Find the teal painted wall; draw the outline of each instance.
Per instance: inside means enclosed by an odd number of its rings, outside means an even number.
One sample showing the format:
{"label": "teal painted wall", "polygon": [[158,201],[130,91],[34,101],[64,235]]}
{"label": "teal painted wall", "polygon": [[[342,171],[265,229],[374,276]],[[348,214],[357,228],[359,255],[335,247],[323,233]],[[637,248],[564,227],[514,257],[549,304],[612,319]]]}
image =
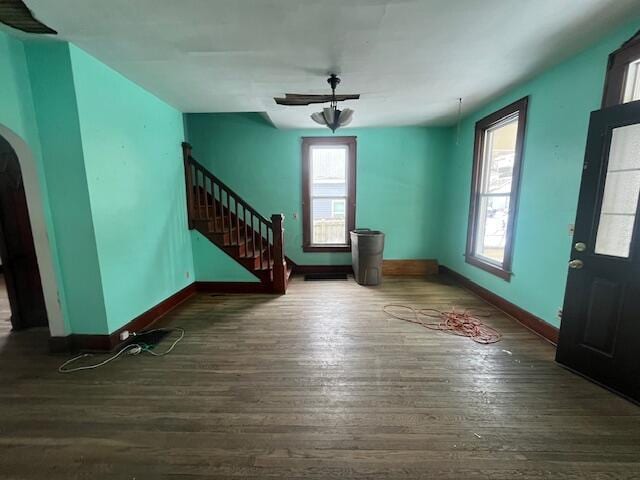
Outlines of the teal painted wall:
{"label": "teal painted wall", "polygon": [[195,230],[191,232],[195,274],[195,279],[199,281],[242,282],[258,283],[259,279],[242,267],[233,259],[223,251],[212,245],[210,241]]}
{"label": "teal painted wall", "polygon": [[182,114],[78,48],[71,44],[70,53],[88,190],[109,332],[113,331],[194,281],[194,271],[190,235],[187,228],[184,179],[181,148],[184,132]]}
{"label": "teal painted wall", "polygon": [[186,225],[184,184],[180,143],[185,138],[182,114],[67,42],[37,39],[21,40],[0,30],[0,123],[20,136],[32,150],[40,180],[47,226],[47,237],[51,245],[66,333],[102,334],[111,332],[192,282],[194,273],[191,237]]}
{"label": "teal painted wall", "polygon": [[[602,95],[607,56],[640,28],[640,21],[635,21],[619,29],[592,47],[509,92],[465,118],[461,125],[459,143],[452,142],[449,160],[445,164],[445,175],[448,187],[445,191],[444,203],[445,208],[441,217],[441,239],[438,258],[445,265],[554,325],[558,326],[557,310],[562,307],[572,238],[569,234],[569,224],[574,223],[590,112],[599,108]],[[514,274],[509,283],[464,262],[463,256],[466,241],[473,149],[474,127],[476,121],[490,113],[526,95],[530,98],[521,180],[520,203],[517,218],[512,269]]]}
{"label": "teal painted wall", "polygon": [[[52,266],[56,284],[56,295],[62,312],[63,324],[59,327],[66,332],[71,331],[61,267],[57,254],[57,241],[49,199],[50,195],[46,178],[36,111],[34,103],[34,96],[28,61],[27,48],[24,41],[20,40],[5,32],[0,29],[0,124],[7,128],[22,139],[27,146],[33,159],[38,186],[44,224],[43,230],[52,255]],[[21,163],[26,160],[22,157]]]}
{"label": "teal painted wall", "polygon": [[[345,129],[340,134],[358,136],[356,226],[378,229],[386,232],[385,258],[436,258],[439,232],[438,218],[441,207],[442,170],[450,141],[450,129],[414,127],[397,128]],[[301,200],[301,137],[324,135],[331,132],[317,129],[301,130],[278,130],[257,113],[244,114],[187,114],[187,129],[194,156],[234,189],[265,216],[280,212],[285,214],[285,243],[287,255],[298,264],[350,264],[350,255],[335,253],[302,253]],[[217,272],[210,259],[217,253],[209,252],[209,258],[205,258],[205,248],[194,248],[194,260],[199,280],[213,280],[235,278],[233,272]]]}
{"label": "teal painted wall", "polygon": [[27,61],[23,42],[0,30],[0,123],[11,129],[27,143],[39,158],[40,151],[37,126],[33,104]]}
{"label": "teal painted wall", "polygon": [[98,260],[95,235],[85,169],[85,159],[82,148],[76,98],[68,44],[63,42],[41,41],[26,42],[27,56],[46,178],[49,192],[49,200],[57,243],[56,256],[60,265],[61,281],[63,287],[66,318],[73,333],[100,333],[108,331],[101,275]]}

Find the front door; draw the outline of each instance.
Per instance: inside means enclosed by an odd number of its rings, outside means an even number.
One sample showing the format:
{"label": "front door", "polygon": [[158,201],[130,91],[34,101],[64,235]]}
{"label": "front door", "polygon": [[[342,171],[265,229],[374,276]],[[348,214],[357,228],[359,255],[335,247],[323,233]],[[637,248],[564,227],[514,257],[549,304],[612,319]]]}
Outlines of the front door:
{"label": "front door", "polygon": [[640,401],[640,223],[636,220],[640,187],[640,101],[610,107],[592,113],[590,123],[573,242],[556,360],[561,364],[636,401]]}

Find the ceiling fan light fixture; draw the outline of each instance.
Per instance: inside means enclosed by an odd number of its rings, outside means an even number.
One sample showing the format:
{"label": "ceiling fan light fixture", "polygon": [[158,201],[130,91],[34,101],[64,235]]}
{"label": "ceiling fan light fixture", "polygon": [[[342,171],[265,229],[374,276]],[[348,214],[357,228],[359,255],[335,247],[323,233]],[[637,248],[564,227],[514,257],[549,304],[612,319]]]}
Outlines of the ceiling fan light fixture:
{"label": "ceiling fan light fixture", "polygon": [[342,127],[346,126],[350,124],[353,118],[354,111],[352,109],[346,108],[340,112],[339,117],[339,126]]}
{"label": "ceiling fan light fixture", "polygon": [[311,119],[321,125],[329,127],[333,132],[340,127],[344,127],[351,123],[354,111],[351,109],[347,108],[343,110],[339,110],[334,106],[333,106],[322,109],[324,110],[320,112],[311,113]]}
{"label": "ceiling fan light fixture", "polygon": [[336,118],[339,114],[339,111],[336,111],[335,107],[328,107],[323,109],[323,115],[325,119],[327,125],[333,125],[335,122]]}
{"label": "ceiling fan light fixture", "polygon": [[311,119],[315,121],[317,123],[321,125],[326,126],[327,125],[323,112],[316,112],[311,114]]}
{"label": "ceiling fan light fixture", "polygon": [[274,98],[277,104],[282,105],[309,105],[313,103],[331,103],[321,111],[312,113],[310,116],[313,121],[320,125],[326,126],[334,132],[337,128],[349,125],[352,121],[354,110],[347,108],[341,111],[337,107],[338,102],[346,100],[356,100],[360,98],[360,94],[348,94],[336,95],[335,91],[340,79],[335,74],[331,74],[328,80],[332,91],[331,95],[295,94],[287,93],[284,98]]}

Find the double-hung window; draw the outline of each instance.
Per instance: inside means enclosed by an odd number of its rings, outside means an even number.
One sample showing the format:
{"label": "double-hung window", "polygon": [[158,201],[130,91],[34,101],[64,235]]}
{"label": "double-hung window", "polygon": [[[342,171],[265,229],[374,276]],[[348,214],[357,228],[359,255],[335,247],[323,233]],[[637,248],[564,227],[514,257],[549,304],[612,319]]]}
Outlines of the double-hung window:
{"label": "double-hung window", "polygon": [[467,262],[497,275],[506,280],[510,279],[513,235],[517,208],[520,169],[528,98],[524,98],[478,121],[476,125],[474,156],[469,222],[466,253]]}
{"label": "double-hung window", "polygon": [[602,106],[607,107],[640,100],[640,31],[609,56]]}
{"label": "double-hung window", "polygon": [[307,252],[320,251],[350,251],[349,231],[355,227],[355,187],[356,137],[303,137],[302,145],[303,199],[303,250]]}

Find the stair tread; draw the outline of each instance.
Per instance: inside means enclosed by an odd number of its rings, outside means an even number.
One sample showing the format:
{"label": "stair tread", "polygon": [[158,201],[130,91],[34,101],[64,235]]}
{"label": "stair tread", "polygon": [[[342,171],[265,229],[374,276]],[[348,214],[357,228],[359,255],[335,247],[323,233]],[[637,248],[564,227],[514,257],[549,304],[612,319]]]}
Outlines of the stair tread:
{"label": "stair tread", "polygon": [[[260,257],[260,253],[261,252],[257,251],[254,253],[249,251],[249,255],[244,256],[244,255],[238,257],[238,258],[243,259],[256,259]],[[265,258],[267,257],[266,252],[267,254],[266,248],[264,248],[262,253],[262,257]]]}

